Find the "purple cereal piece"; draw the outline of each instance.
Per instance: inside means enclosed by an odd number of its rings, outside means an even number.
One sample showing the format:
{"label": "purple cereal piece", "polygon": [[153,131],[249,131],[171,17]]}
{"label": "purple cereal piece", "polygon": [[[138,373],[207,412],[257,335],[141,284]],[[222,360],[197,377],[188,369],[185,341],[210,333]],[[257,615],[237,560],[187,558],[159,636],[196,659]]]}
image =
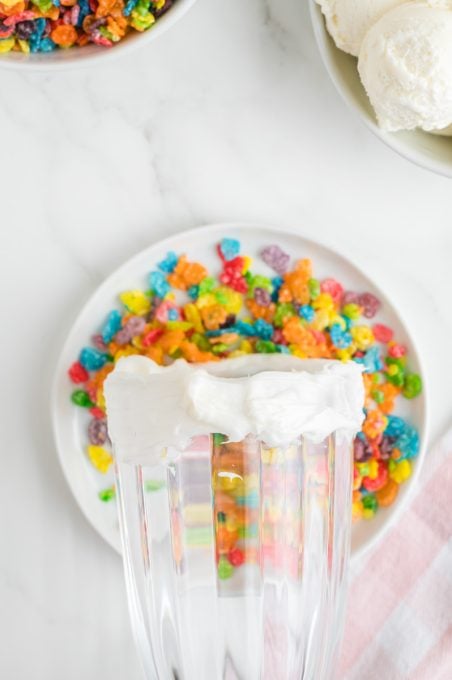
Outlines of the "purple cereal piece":
{"label": "purple cereal piece", "polygon": [[257,286],[254,290],[254,298],[257,304],[264,307],[268,307],[271,302],[271,297],[269,293],[266,289]]}
{"label": "purple cereal piece", "polygon": [[127,322],[125,326],[132,337],[139,335],[143,332],[146,325],[146,322],[144,318],[139,316],[132,316]]}
{"label": "purple cereal piece", "polygon": [[379,310],[381,306],[381,302],[377,297],[370,293],[364,293],[359,296],[358,301],[359,306],[363,307],[363,313],[364,317],[368,318],[372,318],[376,315]]}
{"label": "purple cereal piece", "polygon": [[107,442],[108,436],[107,424],[106,420],[98,419],[95,418],[90,421],[88,428],[88,434],[89,440],[92,445],[98,446],[102,446]]}
{"label": "purple cereal piece", "polygon": [[354,441],[354,458],[356,462],[365,462],[372,458],[373,454],[371,446],[365,441],[359,437],[356,437]]}
{"label": "purple cereal piece", "polygon": [[343,295],[341,303],[342,303],[342,307],[348,304],[355,304],[359,305],[359,297],[360,297],[357,293],[350,291],[346,291]]}
{"label": "purple cereal piece", "polygon": [[96,349],[97,349],[102,352],[107,352],[108,348],[103,339],[101,334],[97,334],[93,336],[92,337],[92,343]]}
{"label": "purple cereal piece", "polygon": [[289,268],[290,256],[286,253],[277,245],[269,245],[261,252],[261,256],[264,262],[281,276],[285,274]]}
{"label": "purple cereal piece", "polygon": [[125,327],[121,328],[116,334],[114,338],[115,343],[119,345],[119,346],[123,346],[129,343],[132,338],[132,336],[130,330],[129,330],[126,325]]}
{"label": "purple cereal piece", "polygon": [[390,457],[394,448],[395,438],[387,437],[389,436],[384,435],[380,443],[379,448],[382,461],[383,460],[388,460]]}

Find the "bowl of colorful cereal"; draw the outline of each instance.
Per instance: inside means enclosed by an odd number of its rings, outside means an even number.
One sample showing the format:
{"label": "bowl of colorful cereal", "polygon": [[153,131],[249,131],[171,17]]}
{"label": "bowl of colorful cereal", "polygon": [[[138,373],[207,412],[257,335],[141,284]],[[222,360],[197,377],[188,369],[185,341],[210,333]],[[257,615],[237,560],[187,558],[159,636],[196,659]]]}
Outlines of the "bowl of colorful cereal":
{"label": "bowl of colorful cereal", "polygon": [[197,0],[4,0],[0,5],[0,67],[36,69],[41,70],[88,65],[94,60],[120,54],[155,39],[178,21]]}
{"label": "bowl of colorful cereal", "polygon": [[[71,489],[88,520],[111,545],[119,550],[114,481],[103,390],[103,382],[121,356],[144,355],[165,366],[180,358],[197,363],[253,354],[283,353],[304,358],[321,358],[354,361],[362,365],[366,397],[364,425],[354,444],[354,475],[352,551],[355,555],[372,545],[396,519],[407,500],[424,454],[427,428],[427,409],[420,356],[398,309],[364,273],[340,254],[298,235],[254,226],[216,225],[186,232],[151,246],[114,272],[96,291],[81,312],[67,338],[57,367],[52,403],[54,430],[60,461]],[[149,494],[159,490],[150,486]]]}

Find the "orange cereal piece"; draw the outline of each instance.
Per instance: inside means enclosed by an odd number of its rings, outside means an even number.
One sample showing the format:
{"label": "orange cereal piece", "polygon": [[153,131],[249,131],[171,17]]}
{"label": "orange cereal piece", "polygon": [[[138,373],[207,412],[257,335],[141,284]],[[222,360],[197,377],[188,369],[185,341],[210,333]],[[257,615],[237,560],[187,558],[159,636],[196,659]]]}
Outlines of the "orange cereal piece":
{"label": "orange cereal piece", "polygon": [[165,354],[171,354],[181,347],[181,343],[185,340],[185,333],[179,329],[175,330],[169,330],[164,332],[163,335],[158,338],[156,345],[160,347]]}
{"label": "orange cereal piece", "polygon": [[230,531],[224,526],[220,525],[217,529],[216,534],[216,542],[218,551],[221,553],[229,552],[230,549],[233,548],[238,539],[238,535],[237,531]]}
{"label": "orange cereal piece", "polygon": [[109,15],[116,4],[116,0],[99,0],[98,6],[96,10],[96,17],[99,18]]}
{"label": "orange cereal piece", "polygon": [[207,330],[216,330],[220,328],[221,324],[225,323],[228,316],[228,313],[225,307],[219,304],[211,305],[212,306],[205,307],[200,310],[201,317],[204,325]]}
{"label": "orange cereal piece", "polygon": [[376,496],[379,506],[384,507],[390,506],[395,500],[398,494],[399,486],[393,479],[389,479],[383,488],[377,491],[376,492]]}
{"label": "orange cereal piece", "polygon": [[163,351],[161,347],[154,346],[150,346],[145,353],[147,357],[151,359],[156,363],[159,365],[163,365],[164,363],[164,355]]}
{"label": "orange cereal piece", "polygon": [[299,345],[304,351],[306,347],[313,347],[316,343],[315,339],[311,332],[304,326],[300,318],[293,316],[285,320],[282,332],[284,337],[287,342],[291,344]]}
{"label": "orange cereal piece", "polygon": [[12,6],[6,5],[0,2],[0,16],[5,17],[13,16],[17,14],[21,14],[25,9],[25,2],[19,2]]}
{"label": "orange cereal piece", "polygon": [[394,410],[396,397],[400,394],[401,390],[396,386],[388,382],[378,387],[379,391],[383,393],[384,397],[383,402],[378,406],[383,413],[388,414]]}
{"label": "orange cereal piece", "polygon": [[223,343],[228,345],[238,341],[240,336],[236,333],[225,333],[220,336],[211,338],[209,340],[210,343],[213,344]]}
{"label": "orange cereal piece", "polygon": [[366,435],[370,439],[376,439],[379,435],[383,433],[387,425],[388,421],[387,417],[378,409],[368,411],[365,421],[363,425],[362,430]]}
{"label": "orange cereal piece", "polygon": [[266,307],[260,305],[253,299],[246,300],[246,305],[248,309],[254,318],[257,319],[261,318],[262,319],[269,323],[272,323],[274,318],[276,309],[276,305],[273,303]]}
{"label": "orange cereal piece", "polygon": [[197,285],[206,277],[208,273],[205,267],[199,263],[189,262],[185,256],[181,256],[173,272],[168,277],[168,281],[171,286],[177,289],[185,290],[193,285]]}
{"label": "orange cereal piece", "polygon": [[279,293],[278,298],[280,302],[289,302],[294,301],[300,304],[308,304],[310,300],[310,292],[308,284],[310,278],[312,278],[312,262],[308,259],[303,259],[297,262],[295,270],[284,275],[284,282],[281,287]]}
{"label": "orange cereal piece", "polygon": [[62,24],[53,29],[51,33],[51,37],[54,43],[63,48],[68,48],[72,46],[76,42],[77,38],[77,32],[75,28],[71,25]]}
{"label": "orange cereal piece", "polygon": [[183,356],[188,362],[197,363],[202,363],[210,361],[218,361],[219,357],[214,354],[210,352],[205,352],[199,349],[197,345],[187,340],[185,340],[181,343],[180,348]]}

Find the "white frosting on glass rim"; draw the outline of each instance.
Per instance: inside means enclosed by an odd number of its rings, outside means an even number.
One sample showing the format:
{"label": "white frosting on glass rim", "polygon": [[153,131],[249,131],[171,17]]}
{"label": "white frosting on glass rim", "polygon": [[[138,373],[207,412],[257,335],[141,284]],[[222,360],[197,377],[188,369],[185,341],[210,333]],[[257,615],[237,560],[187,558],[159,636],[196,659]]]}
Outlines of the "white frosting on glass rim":
{"label": "white frosting on glass rim", "polygon": [[318,443],[333,433],[351,439],[360,430],[363,420],[364,391],[361,366],[353,362],[345,363],[331,360],[301,359],[292,356],[260,354],[202,364],[190,364],[181,359],[163,368],[142,355],[122,358],[106,380],[105,387],[109,433],[117,456],[123,460],[154,463],[162,448],[168,446],[184,449],[192,437],[214,433],[225,434],[230,441],[242,441],[249,433],[271,446],[285,445],[303,436]]}

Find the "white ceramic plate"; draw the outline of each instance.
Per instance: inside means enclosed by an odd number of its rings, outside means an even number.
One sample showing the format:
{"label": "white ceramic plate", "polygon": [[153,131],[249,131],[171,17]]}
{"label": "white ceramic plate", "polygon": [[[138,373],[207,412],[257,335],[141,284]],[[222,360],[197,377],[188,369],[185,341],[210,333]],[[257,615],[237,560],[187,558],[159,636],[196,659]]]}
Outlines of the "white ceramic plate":
{"label": "white ceramic plate", "polygon": [[389,147],[408,160],[424,168],[448,177],[452,177],[452,138],[430,134],[419,130],[392,133],[382,130],[377,124],[374,112],[361,82],[357,68],[357,59],[350,55],[343,52],[337,48],[328,33],[321,10],[315,0],[310,0],[311,19],[318,47],[325,66],[333,83],[343,99],[373,133]]}
{"label": "white ceramic plate", "polygon": [[[424,376],[415,344],[399,314],[382,291],[358,268],[341,255],[299,235],[257,226],[220,224],[187,231],[152,245],[132,258],[104,281],[91,297],[76,319],[63,348],[58,362],[52,396],[52,419],[59,458],[68,483],[83,513],[103,538],[119,552],[120,545],[115,502],[104,503],[98,499],[98,491],[113,484],[113,477],[101,475],[93,468],[85,454],[89,413],[71,404],[70,395],[74,388],[67,375],[68,368],[78,357],[81,348],[90,343],[91,336],[100,329],[109,311],[117,306],[117,296],[122,291],[135,288],[145,289],[148,274],[170,249],[206,265],[210,272],[220,271],[219,260],[214,247],[225,236],[238,238],[242,245],[242,253],[254,258],[253,270],[268,275],[275,275],[260,259],[259,254],[263,247],[275,243],[279,245],[295,259],[310,257],[313,262],[315,276],[321,279],[330,276],[337,278],[347,289],[374,293],[383,301],[383,308],[376,319],[393,327],[397,340],[408,345],[411,368]],[[413,477],[402,486],[396,503],[389,508],[380,509],[373,520],[359,522],[353,526],[352,551],[354,555],[369,547],[395,519],[407,499],[418,472],[425,449],[427,422],[425,392],[414,401],[400,400],[397,412],[416,426],[420,434],[422,446]]]}

